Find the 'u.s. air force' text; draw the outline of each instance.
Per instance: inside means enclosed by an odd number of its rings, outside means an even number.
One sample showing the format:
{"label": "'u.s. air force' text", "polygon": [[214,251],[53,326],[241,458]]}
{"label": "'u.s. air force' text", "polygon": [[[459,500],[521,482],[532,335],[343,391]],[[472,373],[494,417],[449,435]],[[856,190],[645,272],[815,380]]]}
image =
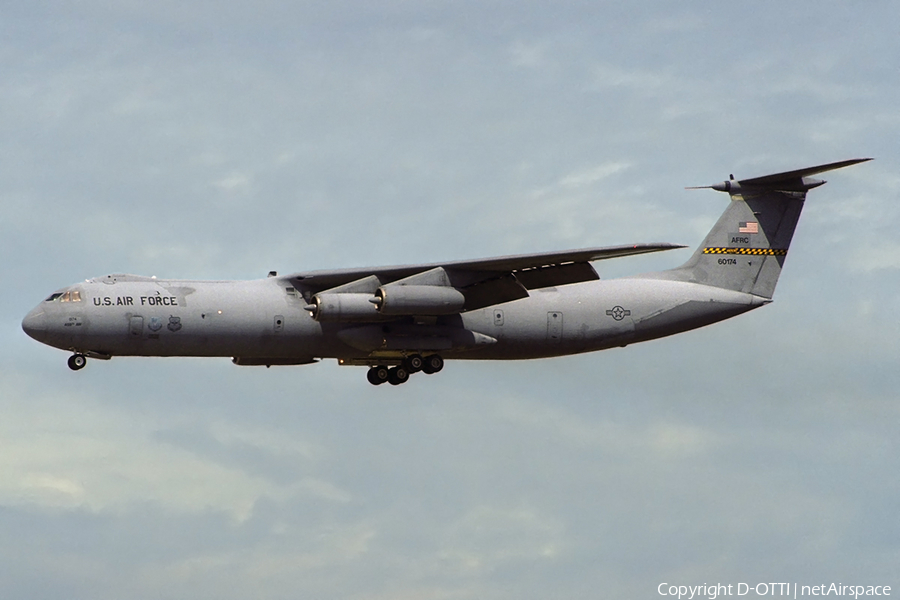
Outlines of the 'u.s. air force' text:
{"label": "'u.s. air force' text", "polygon": [[137,297],[139,304],[135,304],[135,298],[131,296],[105,297],[93,297],[93,303],[96,306],[134,306],[138,305],[143,306],[178,306],[178,302],[176,297],[155,295]]}

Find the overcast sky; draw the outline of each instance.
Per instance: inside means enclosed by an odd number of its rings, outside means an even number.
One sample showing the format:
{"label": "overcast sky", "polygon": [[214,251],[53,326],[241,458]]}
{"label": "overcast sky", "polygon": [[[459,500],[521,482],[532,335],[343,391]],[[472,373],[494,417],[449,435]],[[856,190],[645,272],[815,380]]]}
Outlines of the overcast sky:
{"label": "overcast sky", "polygon": [[[0,307],[0,597],[40,599],[468,599],[655,598],[658,584],[790,582],[890,585],[900,592],[900,443],[900,201],[900,7],[895,1],[819,2],[511,2],[54,1],[16,0],[0,4],[0,271],[7,286]],[[270,369],[233,366],[228,359],[115,359],[75,373],[65,367],[66,354],[27,339],[19,325],[26,312],[58,287],[113,272],[188,278],[258,278],[269,272],[445,260],[637,242],[698,244],[726,206],[727,196],[689,187],[868,155],[877,160],[826,175],[829,184],[811,192],[773,304],[737,319],[664,340],[575,357],[512,363],[450,362],[439,376],[418,375],[403,387],[370,387],[361,368],[318,365]],[[677,266],[691,253],[682,251],[596,263],[603,278]]]}

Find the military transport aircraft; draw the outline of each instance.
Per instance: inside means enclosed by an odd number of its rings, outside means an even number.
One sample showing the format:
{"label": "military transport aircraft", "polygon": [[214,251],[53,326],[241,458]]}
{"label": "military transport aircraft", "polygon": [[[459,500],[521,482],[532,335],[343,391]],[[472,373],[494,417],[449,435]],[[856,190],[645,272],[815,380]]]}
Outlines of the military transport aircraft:
{"label": "military transport aircraft", "polygon": [[688,262],[671,270],[601,281],[591,261],[685,247],[663,243],[627,245],[430,264],[303,272],[251,281],[193,281],[117,274],[93,279],[55,291],[26,316],[21,326],[29,336],[48,345],[73,352],[67,363],[73,371],[85,367],[88,358],[107,360],[114,356],[226,356],[238,365],[302,365],[333,357],[342,365],[367,365],[370,383],[402,384],[415,372],[437,373],[448,359],[512,360],[559,356],[624,346],[697,328],[747,312],[770,302],[808,190],[826,183],[809,176],[872,159],[862,158],[743,180],[730,180],[707,187],[728,193],[732,201]]}

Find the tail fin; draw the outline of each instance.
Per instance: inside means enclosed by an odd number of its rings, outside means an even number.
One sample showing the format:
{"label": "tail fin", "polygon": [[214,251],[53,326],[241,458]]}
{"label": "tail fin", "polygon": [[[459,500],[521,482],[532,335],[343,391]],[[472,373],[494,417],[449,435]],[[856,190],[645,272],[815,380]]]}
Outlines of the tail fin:
{"label": "tail fin", "polygon": [[808,176],[870,160],[865,158],[844,161],[793,171],[737,181],[733,179],[716,185],[705,187],[729,193],[731,201],[728,207],[692,257],[680,267],[659,274],[665,278],[700,283],[721,288],[749,293],[765,298],[772,298],[795,228],[799,219],[807,191],[826,183]]}

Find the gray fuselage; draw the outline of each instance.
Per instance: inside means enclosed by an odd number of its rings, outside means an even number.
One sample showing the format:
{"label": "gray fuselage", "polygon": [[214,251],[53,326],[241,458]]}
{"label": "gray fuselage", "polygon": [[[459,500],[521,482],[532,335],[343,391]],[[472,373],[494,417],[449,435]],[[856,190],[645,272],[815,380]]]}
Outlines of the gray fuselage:
{"label": "gray fuselage", "polygon": [[[515,359],[548,357],[593,351],[666,336],[729,318],[769,302],[760,296],[694,283],[666,280],[651,276],[587,282],[534,290],[529,297],[461,314],[414,320],[411,316],[373,323],[325,323],[314,320],[304,308],[306,303],[285,280],[275,278],[247,281],[206,281],[166,280],[134,276],[107,276],[64,288],[36,307],[22,325],[33,338],[52,346],[100,358],[112,356],[226,356],[246,359],[244,364],[299,364],[319,358],[341,358],[351,364],[374,364],[412,351],[437,351],[449,359]],[[402,353],[390,347],[391,336],[404,333],[404,328],[427,332]]]}

